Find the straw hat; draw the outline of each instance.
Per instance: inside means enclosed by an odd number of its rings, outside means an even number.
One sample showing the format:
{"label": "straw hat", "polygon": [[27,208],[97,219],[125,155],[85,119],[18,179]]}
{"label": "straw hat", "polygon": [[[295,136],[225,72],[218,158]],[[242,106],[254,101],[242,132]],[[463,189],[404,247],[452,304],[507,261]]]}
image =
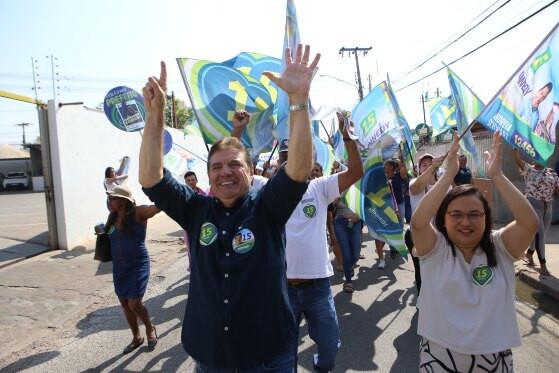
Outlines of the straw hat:
{"label": "straw hat", "polygon": [[111,191],[107,191],[107,194],[112,197],[124,198],[132,202],[133,203],[135,203],[135,200],[133,196],[132,191],[127,187],[123,185],[118,185]]}

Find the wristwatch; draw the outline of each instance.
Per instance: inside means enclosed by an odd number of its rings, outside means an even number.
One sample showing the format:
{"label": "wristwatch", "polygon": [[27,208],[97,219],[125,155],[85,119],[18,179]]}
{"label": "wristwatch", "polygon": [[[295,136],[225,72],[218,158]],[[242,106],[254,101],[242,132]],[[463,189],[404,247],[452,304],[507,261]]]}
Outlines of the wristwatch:
{"label": "wristwatch", "polygon": [[303,104],[290,105],[290,112],[305,110],[308,110],[309,108],[309,104],[307,103],[301,103]]}

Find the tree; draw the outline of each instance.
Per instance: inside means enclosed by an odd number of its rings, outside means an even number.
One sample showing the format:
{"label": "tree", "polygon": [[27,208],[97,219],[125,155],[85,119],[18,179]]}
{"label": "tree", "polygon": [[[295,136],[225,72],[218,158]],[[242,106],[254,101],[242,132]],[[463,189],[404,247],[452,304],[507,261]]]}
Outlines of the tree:
{"label": "tree", "polygon": [[186,106],[185,102],[179,99],[175,99],[177,123],[175,126],[173,126],[173,111],[172,96],[167,94],[167,104],[166,109],[165,126],[173,127],[183,128],[189,119],[193,117],[194,113],[192,108]]}

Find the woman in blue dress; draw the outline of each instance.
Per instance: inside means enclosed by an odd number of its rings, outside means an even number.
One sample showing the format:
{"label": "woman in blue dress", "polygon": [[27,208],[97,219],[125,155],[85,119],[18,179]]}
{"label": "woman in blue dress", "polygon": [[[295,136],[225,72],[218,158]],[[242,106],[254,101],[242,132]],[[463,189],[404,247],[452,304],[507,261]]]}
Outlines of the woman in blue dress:
{"label": "woman in blue dress", "polygon": [[123,350],[123,354],[127,354],[140,346],[145,342],[138,325],[139,318],[145,326],[148,343],[148,347],[153,348],[157,343],[157,334],[155,326],[151,323],[147,309],[142,301],[145,293],[150,273],[150,259],[145,243],[147,220],[161,211],[155,206],[136,206],[131,190],[125,186],[116,186],[113,190],[108,192],[109,196],[109,206],[110,212],[105,229],[110,241],[113,265],[113,279],[116,293],[123,308],[125,316],[133,334],[133,341]]}

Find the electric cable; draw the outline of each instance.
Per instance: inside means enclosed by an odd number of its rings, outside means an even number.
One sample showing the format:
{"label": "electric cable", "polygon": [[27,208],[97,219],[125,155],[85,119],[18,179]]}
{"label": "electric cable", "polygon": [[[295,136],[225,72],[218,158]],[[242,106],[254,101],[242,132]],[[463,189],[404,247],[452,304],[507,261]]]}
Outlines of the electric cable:
{"label": "electric cable", "polygon": [[[518,26],[541,12],[558,1],[558,0],[554,0],[523,19],[507,29],[489,40],[463,55],[452,61],[447,64],[449,66],[457,62],[473,53],[495,40]],[[396,93],[418,83],[419,82],[439,72],[445,68],[445,66],[440,68],[413,82],[399,89],[395,90]]]}
{"label": "electric cable", "polygon": [[[467,30],[458,37],[440,49],[432,55],[426,59],[418,65],[417,64],[409,70],[402,76],[395,79],[393,83],[396,83],[409,75],[429,61],[434,58],[438,55],[443,51],[461,39],[467,34],[471,31],[476,28],[486,20],[513,0],[508,0],[496,9],[476,24]],[[484,13],[493,6],[496,2],[491,5],[491,6],[484,10],[481,14],[476,17],[477,18]]]}

